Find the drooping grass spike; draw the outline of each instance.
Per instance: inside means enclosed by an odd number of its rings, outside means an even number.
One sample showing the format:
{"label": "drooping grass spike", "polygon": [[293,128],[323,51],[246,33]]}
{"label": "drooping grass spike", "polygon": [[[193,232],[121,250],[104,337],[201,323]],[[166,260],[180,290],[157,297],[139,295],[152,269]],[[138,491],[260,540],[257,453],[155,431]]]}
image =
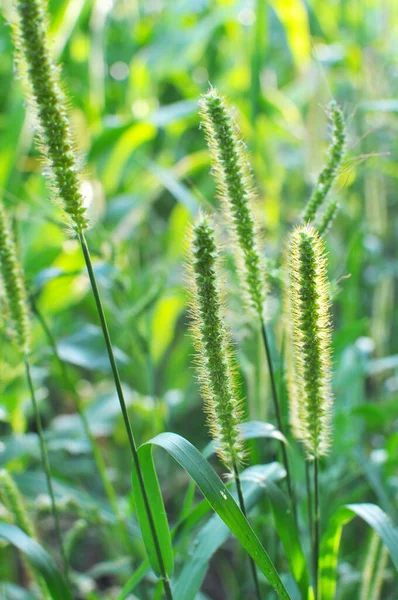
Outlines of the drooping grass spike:
{"label": "drooping grass spike", "polygon": [[[231,336],[225,321],[223,298],[223,293],[220,282],[221,277],[219,248],[215,233],[208,217],[200,215],[192,229],[191,243],[189,259],[191,309],[193,342],[197,353],[196,359],[199,378],[209,429],[216,445],[216,453],[235,478],[240,508],[246,517],[246,509],[240,479],[239,467],[243,454],[243,444],[238,426],[241,418],[240,403],[235,378],[235,370]],[[250,566],[257,598],[261,600],[261,593],[254,561],[250,557]]]}
{"label": "drooping grass spike", "polygon": [[331,335],[330,312],[330,293],[327,275],[327,262],[323,240],[311,225],[305,225],[295,229],[290,237],[287,255],[287,284],[286,288],[290,334],[292,346],[291,369],[288,375],[290,381],[289,392],[295,396],[290,399],[293,404],[293,433],[303,442],[308,458],[312,459],[326,454],[329,446],[332,399],[331,386]]}
{"label": "drooping grass spike", "polygon": [[262,317],[265,294],[265,270],[260,251],[259,230],[255,215],[255,193],[253,187],[251,168],[249,164],[246,150],[236,123],[225,101],[213,87],[200,100],[200,111],[202,124],[213,161],[213,170],[216,179],[219,195],[230,225],[235,242],[235,252],[237,260],[237,265],[248,308],[255,314]]}
{"label": "drooping grass spike", "polygon": [[34,539],[37,537],[33,523],[28,514],[25,504],[19,491],[13,479],[5,469],[0,469],[0,498],[8,509],[13,515],[16,523],[27,535]]}
{"label": "drooping grass spike", "polygon": [[290,398],[293,423],[293,432],[304,445],[307,460],[313,461],[314,511],[313,527],[314,531],[313,543],[314,581],[315,600],[319,600],[319,562],[320,528],[319,475],[319,458],[327,454],[330,438],[332,397],[331,388],[331,333],[330,310],[330,291],[327,276],[327,262],[323,240],[311,225],[307,224],[295,229],[290,237],[287,255],[287,303],[290,322],[288,332],[291,337],[292,350],[289,392],[294,395]]}
{"label": "drooping grass spike", "polygon": [[304,210],[302,218],[304,223],[310,223],[314,221],[318,210],[322,205],[336,178],[340,166],[344,157],[346,137],[344,119],[342,110],[333,99],[328,106],[328,114],[332,127],[332,140],[328,152],[328,156],[326,164],[319,175],[313,192]]}
{"label": "drooping grass spike", "polygon": [[63,208],[67,223],[76,233],[81,233],[86,229],[88,224],[84,202],[81,192],[80,170],[76,157],[73,140],[67,114],[67,101],[60,85],[59,70],[52,60],[47,32],[47,17],[44,0],[16,0],[16,15],[14,21],[14,33],[16,46],[19,51],[17,58],[22,74],[26,74],[29,85],[29,97],[38,119],[42,153],[48,166],[48,171],[54,191],[55,199]]}
{"label": "drooping grass spike", "polygon": [[[31,538],[35,540],[37,536],[34,525],[29,515],[22,497],[17,486],[9,473],[4,469],[0,469],[0,499],[14,517],[15,524]],[[49,598],[48,590],[46,585],[41,577],[37,575],[36,571],[32,568],[27,559],[23,559],[26,566],[27,571],[32,579],[40,590],[41,596],[39,596],[45,600]]]}
{"label": "drooping grass spike", "polygon": [[208,425],[212,436],[216,443],[217,453],[225,465],[233,472],[233,465],[241,463],[242,453],[242,444],[238,426],[240,419],[240,404],[235,379],[231,339],[230,334],[224,320],[224,311],[222,293],[220,286],[220,260],[218,247],[213,228],[208,217],[200,215],[193,227],[189,258],[190,286],[190,297],[193,341],[197,354],[196,359],[201,390],[208,418]]}
{"label": "drooping grass spike", "polygon": [[11,321],[9,328],[18,347],[25,356],[29,353],[30,341],[30,329],[28,303],[22,268],[17,256],[15,242],[11,230],[11,226],[8,215],[2,202],[0,200],[0,267],[1,277],[0,281],[4,288],[4,299]]}

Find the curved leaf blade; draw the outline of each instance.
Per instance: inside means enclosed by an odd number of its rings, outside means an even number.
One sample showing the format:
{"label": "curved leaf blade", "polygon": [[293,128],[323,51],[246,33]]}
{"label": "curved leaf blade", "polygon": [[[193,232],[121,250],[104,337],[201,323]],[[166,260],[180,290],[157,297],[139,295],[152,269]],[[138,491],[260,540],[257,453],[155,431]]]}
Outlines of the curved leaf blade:
{"label": "curved leaf blade", "polygon": [[[146,446],[142,446],[138,451],[140,463],[146,491],[151,510],[153,522],[157,535],[161,557],[158,556],[158,550],[155,545],[152,532],[152,528],[148,518],[145,501],[141,491],[137,470],[134,461],[132,467],[132,479],[133,495],[137,516],[140,526],[143,539],[150,563],[152,568],[157,575],[161,578],[163,569],[169,577],[172,575],[174,566],[173,551],[170,532],[166,513],[161,492],[152,457],[150,451],[142,451]],[[164,570],[160,563],[162,559]]]}
{"label": "curved leaf blade", "polygon": [[[281,600],[290,600],[290,597],[273,564],[258,538],[226,487],[207,461],[199,451],[183,437],[172,433],[162,433],[139,448],[140,458],[146,453],[146,457],[142,464],[146,469],[151,459],[152,446],[158,446],[164,449],[179,463],[195,482],[209,503],[257,564]],[[148,468],[151,475],[157,477],[153,466]]]}
{"label": "curved leaf blade", "polygon": [[[228,538],[230,534],[230,530],[217,514],[211,517],[198,534],[193,544],[193,550],[183,568],[177,580],[173,590],[174,600],[194,600],[199,591],[212,557]],[[265,488],[267,481],[276,481],[284,476],[284,471],[278,463],[251,467],[247,470],[256,469],[256,478],[252,477],[245,481],[245,470],[242,474],[242,489],[247,510],[253,506]],[[233,494],[235,499],[237,495]]]}
{"label": "curved leaf blade", "polygon": [[265,492],[270,500],[277,532],[281,540],[285,552],[285,556],[303,599],[309,600],[313,600],[313,591],[310,585],[306,559],[302,549],[297,529],[291,509],[291,505],[285,493],[271,481],[265,483],[266,488]]}
{"label": "curved leaf blade", "polygon": [[389,551],[393,562],[398,572],[398,532],[385,512],[378,505],[370,504],[352,504],[339,508],[329,521],[328,527],[322,538],[320,554],[320,585],[322,596],[322,600],[334,600],[336,587],[336,577],[339,547],[343,527],[348,523],[356,516],[361,517],[378,534]]}
{"label": "curved leaf blade", "polygon": [[39,572],[46,584],[51,595],[54,600],[73,600],[71,592],[63,576],[54,563],[50,555],[34,540],[27,535],[19,527],[5,523],[0,523],[0,537],[6,540],[20,551],[24,553],[26,557],[35,569]]}

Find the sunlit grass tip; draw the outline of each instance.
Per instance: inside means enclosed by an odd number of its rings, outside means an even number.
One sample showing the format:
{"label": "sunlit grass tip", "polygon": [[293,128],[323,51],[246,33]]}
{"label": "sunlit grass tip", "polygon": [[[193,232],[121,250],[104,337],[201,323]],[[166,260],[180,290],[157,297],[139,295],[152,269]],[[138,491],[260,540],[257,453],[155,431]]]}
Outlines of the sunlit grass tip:
{"label": "sunlit grass tip", "polygon": [[256,216],[256,196],[253,186],[253,179],[247,151],[237,125],[225,100],[213,87],[200,99],[200,113],[202,125],[211,154],[214,174],[216,181],[219,195],[229,223],[234,241],[234,247],[238,271],[245,294],[245,300],[251,312],[262,317],[265,294],[265,267],[260,248],[260,242],[259,227]]}
{"label": "sunlit grass tip", "polygon": [[241,418],[240,402],[237,387],[231,335],[225,321],[225,313],[222,288],[220,281],[221,277],[219,247],[209,217],[200,214],[192,228],[188,260],[191,326],[193,341],[196,352],[196,365],[209,428],[216,445],[218,456],[232,472],[234,465],[241,463],[243,452],[242,442],[238,426]]}
{"label": "sunlit grass tip", "polygon": [[60,84],[59,69],[55,64],[50,51],[50,45],[47,33],[48,23],[46,4],[43,0],[15,0],[15,15],[13,19],[13,29],[19,69],[23,82],[28,82],[27,95],[38,121],[42,155],[47,166],[45,170],[49,177],[53,191],[55,200],[63,210],[67,225],[77,233],[82,233],[88,225],[81,187],[80,167],[78,163],[68,118],[66,97]]}
{"label": "sunlit grass tip", "polygon": [[285,304],[289,321],[288,330],[292,353],[289,361],[288,376],[293,434],[302,441],[309,459],[316,458],[326,454],[330,443],[332,397],[331,386],[331,339],[330,292],[327,274],[327,260],[323,240],[312,226],[305,225],[295,229],[290,236],[287,251],[287,279]]}
{"label": "sunlit grass tip", "polygon": [[9,218],[6,210],[1,200],[0,202],[0,271],[1,275],[0,282],[4,287],[4,296],[5,304],[9,313],[10,321],[8,329],[11,331],[17,345],[23,354],[27,356],[29,352],[30,342],[30,327],[28,301],[23,270],[17,255],[16,247]]}
{"label": "sunlit grass tip", "polygon": [[314,190],[304,210],[302,218],[304,223],[309,223],[313,222],[317,214],[318,209],[322,206],[338,174],[345,152],[346,139],[344,117],[341,108],[333,99],[329,104],[327,112],[331,125],[332,138],[328,151],[326,164],[319,174]]}

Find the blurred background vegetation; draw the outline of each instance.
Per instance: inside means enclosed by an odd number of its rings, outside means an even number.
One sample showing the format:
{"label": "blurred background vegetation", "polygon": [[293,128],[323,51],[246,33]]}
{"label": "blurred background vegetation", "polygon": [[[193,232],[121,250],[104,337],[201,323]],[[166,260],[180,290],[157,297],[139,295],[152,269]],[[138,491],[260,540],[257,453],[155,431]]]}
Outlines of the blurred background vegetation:
{"label": "blurred background vegetation", "polygon": [[[396,193],[398,170],[398,62],[397,58],[398,8],[395,0],[263,0],[251,1],[203,0],[51,0],[50,5],[52,48],[61,63],[76,141],[85,169],[84,187],[93,224],[89,237],[137,439],[142,442],[164,429],[181,433],[201,449],[208,441],[192,364],[184,285],[184,237],[190,221],[200,208],[217,205],[208,154],[197,114],[197,99],[212,84],[234,104],[242,133],[252,154],[270,277],[269,311],[275,350],[281,345],[280,256],[285,234],[297,220],[322,163],[329,138],[325,107],[333,95],[342,106],[347,120],[348,154],[334,193],[341,199],[341,211],[328,238],[331,277],[334,282],[334,385],[336,396],[334,445],[324,473],[324,520],[345,501],[375,501],[393,517],[397,515],[398,477],[398,311],[394,310],[397,287],[398,202]],[[9,26],[11,1],[3,0],[0,34],[0,186],[2,196],[11,213],[34,304],[46,320],[103,451],[123,509],[131,514],[129,451],[78,242],[65,233],[43,177],[39,154],[33,145],[34,120],[26,116],[20,80],[16,79]],[[99,480],[70,393],[66,390],[48,338],[37,318],[34,322],[34,376],[47,433],[59,499],[71,505],[65,509],[65,527],[73,527],[77,510],[105,522],[109,516]],[[38,444],[21,364],[7,338],[7,323],[3,323],[0,341],[0,464],[14,473],[36,516],[44,537],[49,536],[44,481],[41,471]],[[273,421],[267,378],[257,333],[240,307],[238,285],[231,271],[228,281],[230,322],[239,346],[240,373],[251,418]],[[120,559],[120,540],[108,538],[97,524],[89,525],[71,560],[86,586],[110,594],[131,574],[131,558]],[[368,533],[355,523],[347,528],[340,572],[339,598],[352,598],[363,565],[357,551],[359,538],[366,544]],[[187,481],[164,456],[159,456],[159,472],[171,522],[178,514]],[[203,586],[211,598],[237,598],[219,582],[223,573],[234,580],[227,548],[219,554]],[[0,578],[18,581],[18,562],[10,575],[10,561],[0,561]],[[259,459],[274,457],[275,446],[261,448]],[[134,566],[138,566],[145,552],[138,541]],[[303,481],[301,460],[297,454],[296,471]],[[269,518],[265,513],[260,526],[268,532]],[[140,597],[150,598],[144,585]],[[182,563],[187,547],[176,558]]]}

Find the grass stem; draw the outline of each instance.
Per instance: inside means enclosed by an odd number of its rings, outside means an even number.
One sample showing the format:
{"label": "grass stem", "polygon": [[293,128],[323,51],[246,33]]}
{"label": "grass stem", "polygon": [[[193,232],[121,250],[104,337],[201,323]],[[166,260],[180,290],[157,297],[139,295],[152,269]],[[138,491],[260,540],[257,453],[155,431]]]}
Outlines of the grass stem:
{"label": "grass stem", "polygon": [[[313,549],[314,537],[313,512],[313,508],[312,493],[311,482],[310,463],[307,459],[305,462],[305,468],[306,490],[307,500],[308,520],[309,542],[309,546],[312,555]],[[313,557],[311,564],[315,563]]]}
{"label": "grass stem", "polygon": [[314,459],[314,507],[315,511],[314,528],[314,580],[315,600],[319,600],[319,556],[320,534],[320,508],[319,497],[318,464],[318,459],[316,456]]}
{"label": "grass stem", "polygon": [[136,469],[140,486],[155,548],[164,586],[164,589],[167,600],[172,600],[173,597],[169,580],[167,576],[162,555],[159,541],[148,497],[146,490],[136,445],[129,418],[120,378],[114,354],[111,340],[103,307],[87,243],[83,233],[79,233],[79,239],[83,253],[91,286],[106,346],[118,398],[122,414],[132,456]]}
{"label": "grass stem", "polygon": [[[245,503],[242,489],[238,466],[234,461],[233,467],[235,480],[240,508],[245,517],[247,516]],[[256,567],[255,563],[249,555],[250,566],[256,593],[258,600],[261,600],[262,597],[258,579]]]}
{"label": "grass stem", "polygon": [[59,518],[55,500],[55,496],[53,488],[52,476],[51,471],[41,418],[37,402],[31,374],[31,370],[29,357],[25,356],[24,362],[27,380],[31,398],[40,444],[41,456],[51,503],[51,510],[54,521],[56,534],[57,539],[61,555],[64,572],[66,578],[69,582],[69,569],[68,562],[63,542]]}
{"label": "grass stem", "polygon": [[[268,337],[264,319],[261,317],[261,324],[262,338],[267,361],[269,374],[270,378],[273,403],[278,427],[279,431],[284,435],[284,428],[281,413],[273,365]],[[281,443],[283,463],[286,473],[286,481],[296,527],[297,527],[297,518],[295,498],[293,488],[287,451],[285,444]]]}

